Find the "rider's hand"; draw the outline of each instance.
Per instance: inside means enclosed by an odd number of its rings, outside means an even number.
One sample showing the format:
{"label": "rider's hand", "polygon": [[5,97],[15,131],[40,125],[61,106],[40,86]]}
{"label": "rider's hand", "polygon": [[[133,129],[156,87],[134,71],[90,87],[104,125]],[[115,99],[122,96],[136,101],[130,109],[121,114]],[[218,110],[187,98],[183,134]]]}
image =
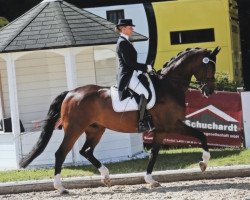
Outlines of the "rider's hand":
{"label": "rider's hand", "polygon": [[150,73],[154,70],[153,69],[151,65],[147,65],[147,72]]}

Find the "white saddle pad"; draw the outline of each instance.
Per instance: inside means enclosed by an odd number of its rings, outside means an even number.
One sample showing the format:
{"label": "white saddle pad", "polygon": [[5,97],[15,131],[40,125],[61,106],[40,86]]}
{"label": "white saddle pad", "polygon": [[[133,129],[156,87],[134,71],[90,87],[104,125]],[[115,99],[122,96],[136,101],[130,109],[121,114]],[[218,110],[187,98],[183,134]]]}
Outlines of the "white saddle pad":
{"label": "white saddle pad", "polygon": [[[112,104],[114,111],[119,112],[131,111],[135,111],[138,110],[138,105],[134,98],[130,98],[130,97],[127,98],[122,101],[119,100],[118,90],[119,89],[113,86],[110,88],[111,94]],[[156,97],[154,88],[151,80],[149,78],[150,88],[150,89],[152,93],[152,97],[151,99],[147,105],[147,109],[151,109],[154,105],[156,101]]]}

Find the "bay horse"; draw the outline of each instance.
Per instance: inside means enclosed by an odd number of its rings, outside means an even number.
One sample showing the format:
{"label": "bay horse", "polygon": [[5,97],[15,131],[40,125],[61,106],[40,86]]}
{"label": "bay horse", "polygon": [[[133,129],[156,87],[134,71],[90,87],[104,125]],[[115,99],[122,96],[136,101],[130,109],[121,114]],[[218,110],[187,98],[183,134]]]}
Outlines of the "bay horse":
{"label": "bay horse", "polygon": [[[62,193],[69,193],[62,185],[61,180],[61,169],[66,156],[72,148],[77,139],[85,132],[86,136],[86,141],[79,153],[92,163],[99,171],[103,181],[107,186],[111,185],[109,174],[109,170],[93,155],[94,149],[99,142],[106,128],[116,131],[121,132],[137,133],[137,128],[138,116],[137,111],[132,111],[123,113],[115,112],[112,107],[111,97],[109,88],[95,85],[88,85],[69,91],[63,92],[55,98],[50,107],[38,141],[29,154],[24,157],[20,162],[20,167],[24,168],[43,152],[51,137],[56,124],[61,117],[61,125],[65,132],[63,141],[55,154],[55,170],[54,187]],[[145,182],[155,187],[161,185],[152,178],[152,172],[162,141],[168,133],[174,132],[183,135],[192,136],[200,140],[203,151],[202,159],[199,164],[202,171],[206,169],[210,155],[207,143],[206,136],[200,131],[186,125],[183,121],[185,117],[185,94],[189,87],[193,75],[199,84],[201,92],[206,96],[213,93],[215,86],[215,74],[216,56],[221,49],[217,46],[213,51],[205,49],[199,48],[188,49],[180,53],[168,63],[166,63],[162,69],[156,73],[150,76],[154,84],[156,93],[156,102],[153,108],[149,110],[156,128],[153,132],[154,137],[150,156],[146,171]]]}

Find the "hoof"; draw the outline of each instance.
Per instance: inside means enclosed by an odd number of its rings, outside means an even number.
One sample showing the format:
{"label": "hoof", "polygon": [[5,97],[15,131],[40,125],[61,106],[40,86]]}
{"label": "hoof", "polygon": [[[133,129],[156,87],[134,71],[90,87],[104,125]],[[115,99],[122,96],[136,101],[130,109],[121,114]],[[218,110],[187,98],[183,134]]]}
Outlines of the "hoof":
{"label": "hoof", "polygon": [[152,188],[161,187],[160,183],[156,181],[153,179],[151,174],[146,174],[148,175],[145,175],[144,179],[146,183],[148,183],[151,189]]}
{"label": "hoof", "polygon": [[150,183],[150,188],[154,188],[161,187],[161,184],[159,182],[155,181],[152,183]]}
{"label": "hoof", "polygon": [[65,195],[69,194],[69,191],[62,186],[58,187],[55,187],[56,190],[59,191],[59,192],[61,195]]}
{"label": "hoof", "polygon": [[201,171],[204,172],[206,170],[207,166],[207,165],[204,161],[200,161],[199,164]]}
{"label": "hoof", "polygon": [[112,186],[111,181],[110,179],[102,179],[103,184],[107,186],[107,187],[111,187]]}
{"label": "hoof", "polygon": [[69,194],[69,191],[65,189],[63,190],[61,190],[60,193],[61,195],[65,195]]}

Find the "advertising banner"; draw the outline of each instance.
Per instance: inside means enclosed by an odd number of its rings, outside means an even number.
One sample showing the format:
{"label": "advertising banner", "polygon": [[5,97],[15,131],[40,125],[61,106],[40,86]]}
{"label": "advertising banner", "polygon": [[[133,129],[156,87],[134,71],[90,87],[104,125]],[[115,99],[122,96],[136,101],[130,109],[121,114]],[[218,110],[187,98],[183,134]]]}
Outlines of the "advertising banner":
{"label": "advertising banner", "polygon": [[[243,126],[242,113],[241,98],[239,93],[233,92],[222,92],[217,91],[212,95],[207,98],[203,96],[199,91],[193,90],[188,90],[186,97],[186,117],[184,121],[187,125],[197,129],[203,132],[207,137],[208,145],[215,147],[239,147],[243,146]],[[163,144],[167,145],[180,146],[199,146],[200,144],[198,140],[192,137],[185,136],[179,135],[176,133],[171,133],[165,136],[167,137],[163,140]],[[152,143],[152,135],[145,132],[144,137],[144,143]]]}

